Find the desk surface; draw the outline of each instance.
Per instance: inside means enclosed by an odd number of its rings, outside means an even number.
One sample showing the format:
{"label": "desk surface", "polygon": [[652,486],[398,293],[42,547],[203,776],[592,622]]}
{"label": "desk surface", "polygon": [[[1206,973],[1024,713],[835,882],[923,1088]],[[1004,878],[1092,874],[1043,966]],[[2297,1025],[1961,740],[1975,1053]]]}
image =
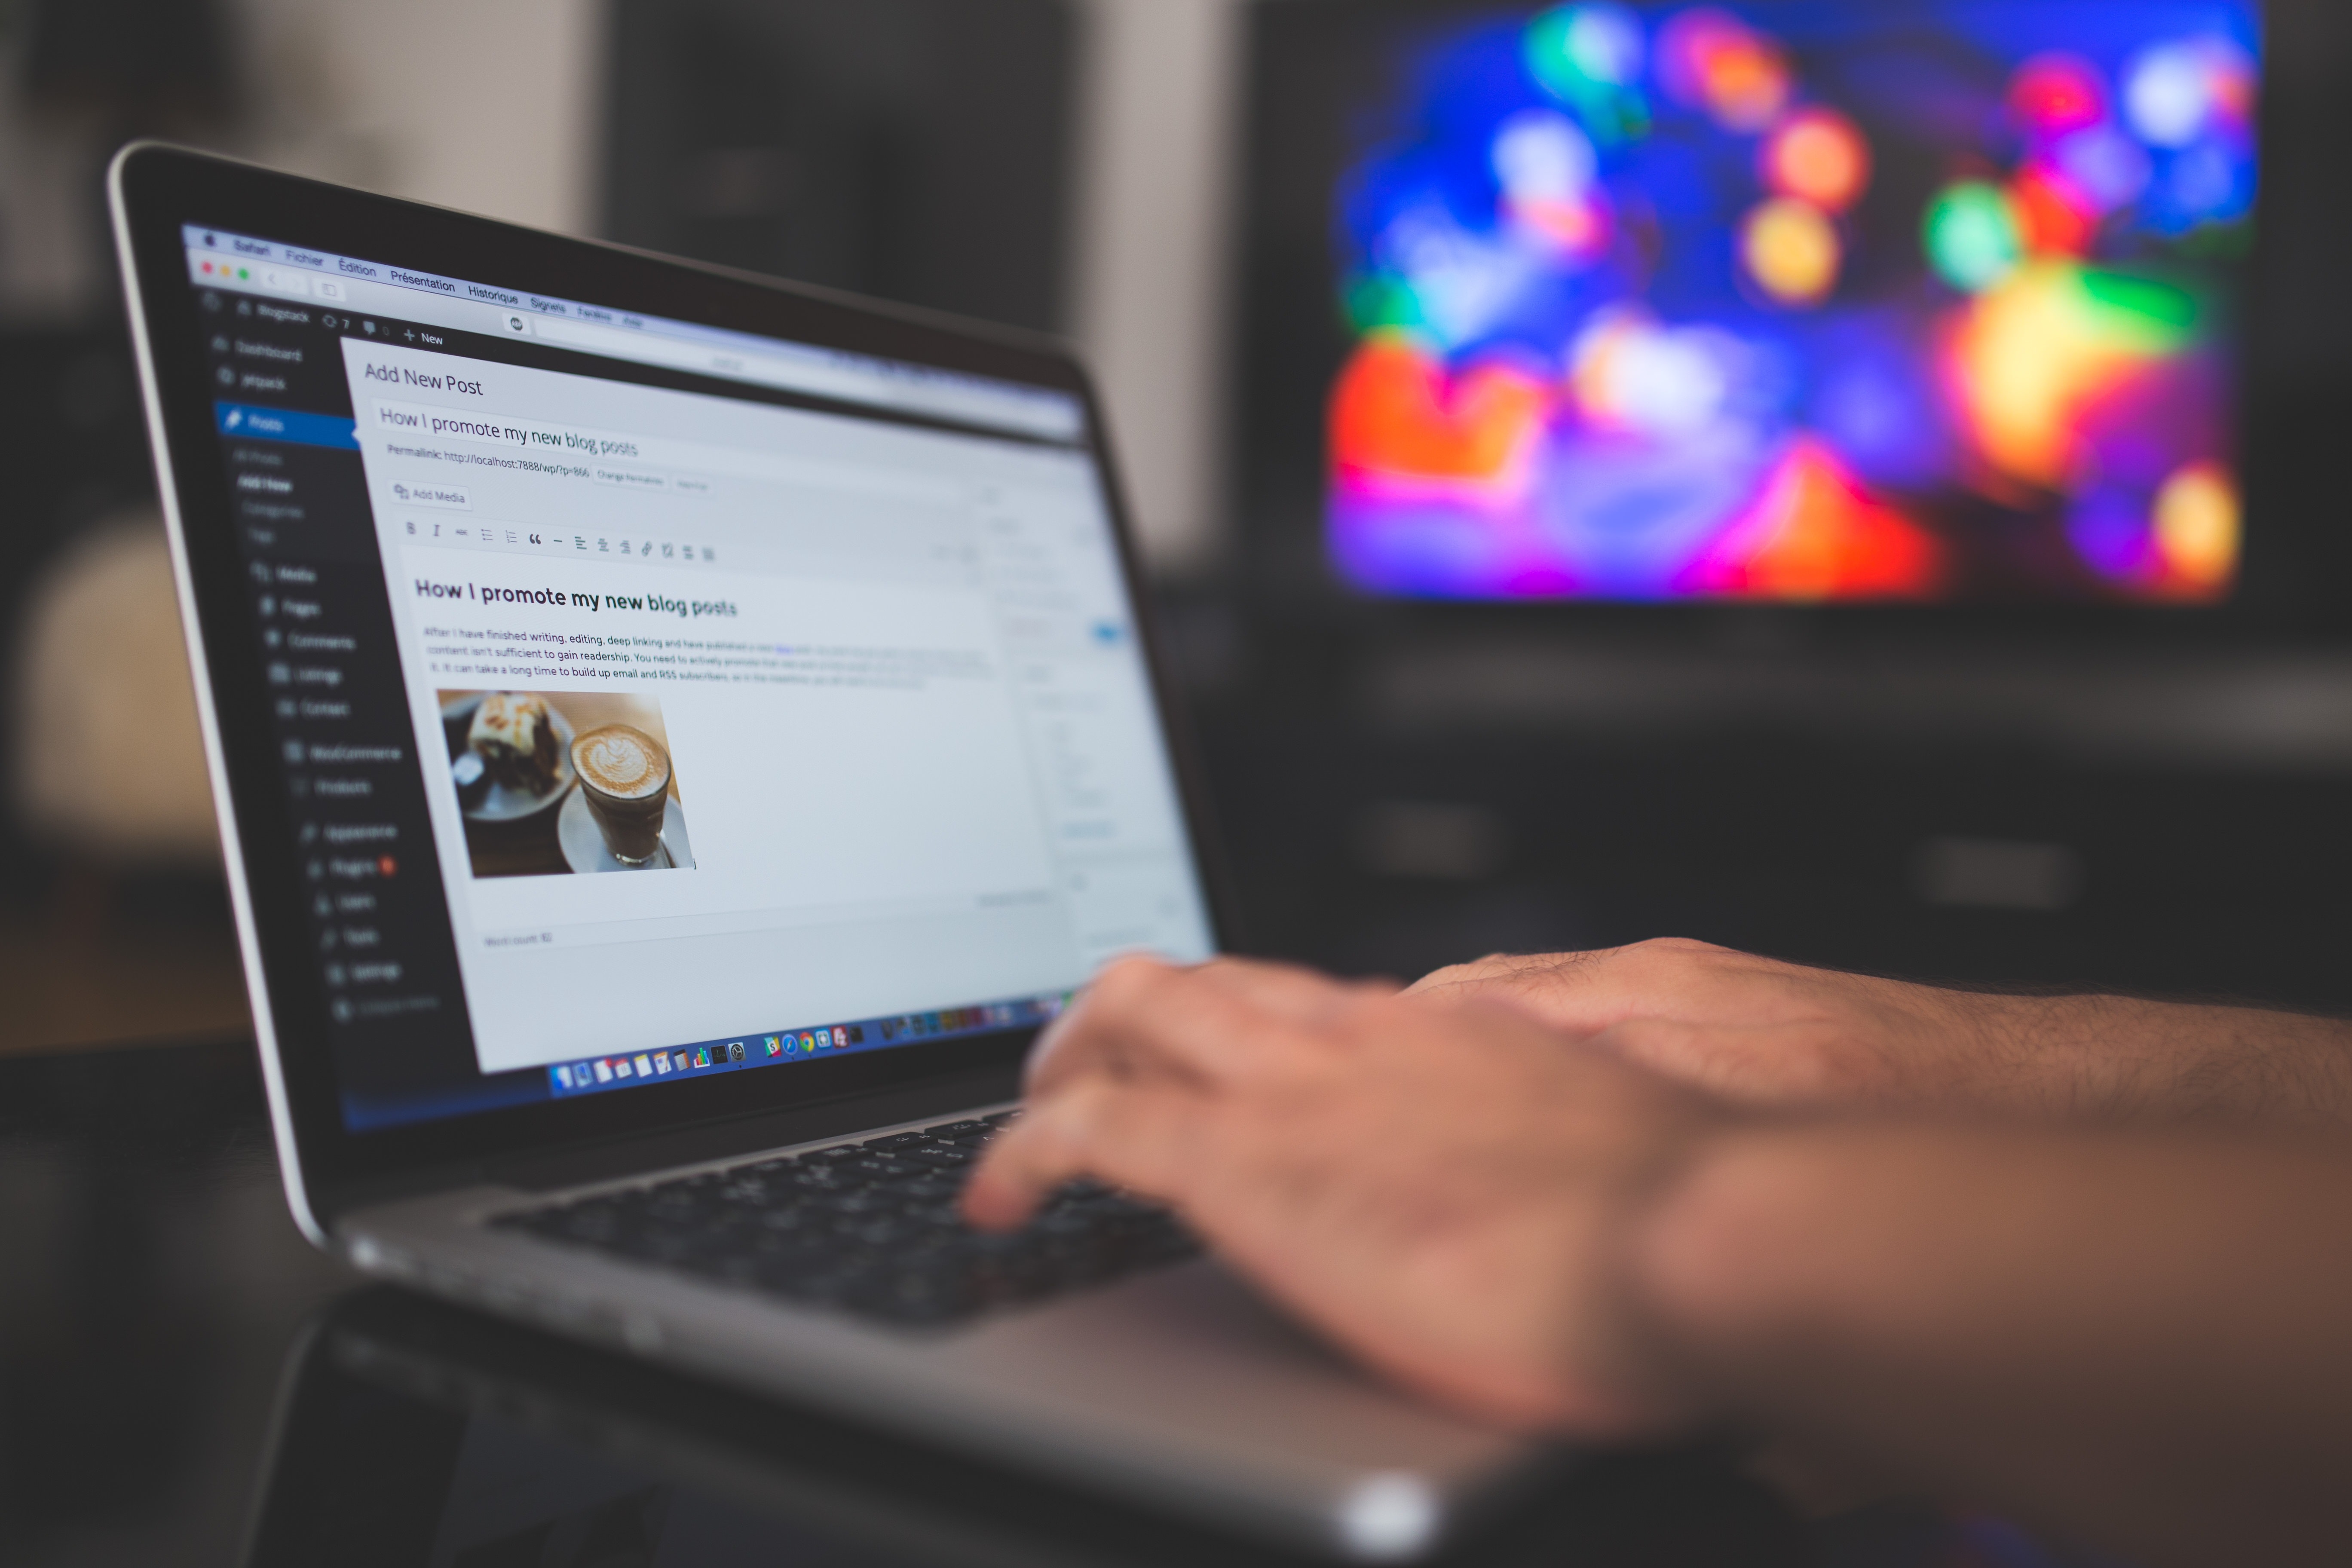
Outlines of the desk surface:
{"label": "desk surface", "polygon": [[[796,1562],[833,1567],[1294,1562],[1202,1531],[788,1406],[756,1401],[384,1289],[372,1288],[302,1243],[286,1215],[248,1044],[0,1059],[0,1560],[12,1564],[447,1564],[449,1568]],[[1889,1507],[1808,1522],[1725,1458],[1680,1456],[1602,1460],[1467,1546],[1460,1560],[1483,1563],[1801,1564],[1915,1568],[2056,1564],[2000,1526]]]}

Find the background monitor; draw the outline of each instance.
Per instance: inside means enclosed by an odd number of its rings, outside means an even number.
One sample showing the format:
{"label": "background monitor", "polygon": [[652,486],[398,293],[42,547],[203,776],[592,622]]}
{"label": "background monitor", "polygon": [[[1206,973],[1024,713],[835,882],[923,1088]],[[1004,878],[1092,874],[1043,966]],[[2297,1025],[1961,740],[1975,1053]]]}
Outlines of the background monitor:
{"label": "background monitor", "polygon": [[1292,78],[1292,139],[1255,180],[1258,215],[1319,185],[1319,275],[1260,222],[1253,237],[1253,390],[1301,403],[1251,424],[1253,501],[1295,511],[1311,461],[1314,527],[1325,573],[1361,595],[1461,600],[1865,602],[1938,605],[2224,605],[2240,592],[2247,552],[2242,406],[2263,106],[2263,15],[2251,0],[1801,0],[1633,6],[1592,0],[1553,7],[1266,6],[1256,57],[1261,120]]}

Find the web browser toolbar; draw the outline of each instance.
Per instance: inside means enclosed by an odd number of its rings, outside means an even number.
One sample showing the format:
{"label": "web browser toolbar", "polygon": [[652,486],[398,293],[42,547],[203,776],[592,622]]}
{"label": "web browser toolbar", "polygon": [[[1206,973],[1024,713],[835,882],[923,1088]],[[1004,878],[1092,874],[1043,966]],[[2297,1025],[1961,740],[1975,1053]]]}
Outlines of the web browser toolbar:
{"label": "web browser toolbar", "polygon": [[329,313],[379,313],[457,329],[542,342],[556,347],[1058,442],[1075,443],[1084,437],[1084,412],[1078,400],[1066,393],[771,339],[383,264],[188,225],[184,230],[191,280],[198,284],[304,303]]}

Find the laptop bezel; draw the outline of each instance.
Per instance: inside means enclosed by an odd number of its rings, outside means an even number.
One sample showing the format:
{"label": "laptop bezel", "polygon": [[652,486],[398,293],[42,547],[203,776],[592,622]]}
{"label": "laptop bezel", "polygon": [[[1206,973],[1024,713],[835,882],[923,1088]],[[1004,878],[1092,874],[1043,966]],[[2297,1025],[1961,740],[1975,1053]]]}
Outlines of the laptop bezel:
{"label": "laptop bezel", "polygon": [[226,867],[290,1195],[309,1226],[325,1230],[350,1202],[467,1181],[489,1163],[633,1141],[988,1077],[1008,1085],[1035,1031],[1018,1029],[623,1094],[486,1111],[354,1134],[345,1129],[328,1035],[327,997],[308,941],[299,864],[267,712],[261,657],[255,639],[184,257],[183,225],[194,224],[667,318],[1063,390],[1081,399],[1118,558],[1213,930],[1221,951],[1232,928],[1196,760],[1167,670],[1098,395],[1076,358],[1055,340],[359,192],[161,143],[134,143],[117,155],[109,182],[163,500],[173,532],[214,774]]}

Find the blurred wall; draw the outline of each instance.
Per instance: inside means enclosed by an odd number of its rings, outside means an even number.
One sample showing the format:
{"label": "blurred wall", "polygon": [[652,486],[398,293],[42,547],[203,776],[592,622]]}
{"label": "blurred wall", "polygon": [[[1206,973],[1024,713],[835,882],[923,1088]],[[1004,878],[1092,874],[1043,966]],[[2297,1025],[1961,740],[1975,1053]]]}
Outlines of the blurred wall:
{"label": "blurred wall", "polygon": [[1156,565],[1178,574],[1202,569],[1213,560],[1223,534],[1225,314],[1234,164],[1239,154],[1240,0],[1089,0],[1090,42],[1082,110],[1075,325],[1110,405],[1138,521]]}
{"label": "blurred wall", "polygon": [[[1082,60],[1070,321],[1106,390],[1140,528],[1155,563],[1172,572],[1199,568],[1213,553],[1221,529],[1223,321],[1239,0],[1078,0]],[[583,232],[593,226],[604,8],[593,0],[228,0],[251,89],[251,155],[296,171],[550,227]]]}
{"label": "blurred wall", "polygon": [[251,155],[294,171],[548,227],[578,231],[589,222],[598,136],[593,88],[601,70],[602,5],[593,0],[229,0],[250,93]]}

